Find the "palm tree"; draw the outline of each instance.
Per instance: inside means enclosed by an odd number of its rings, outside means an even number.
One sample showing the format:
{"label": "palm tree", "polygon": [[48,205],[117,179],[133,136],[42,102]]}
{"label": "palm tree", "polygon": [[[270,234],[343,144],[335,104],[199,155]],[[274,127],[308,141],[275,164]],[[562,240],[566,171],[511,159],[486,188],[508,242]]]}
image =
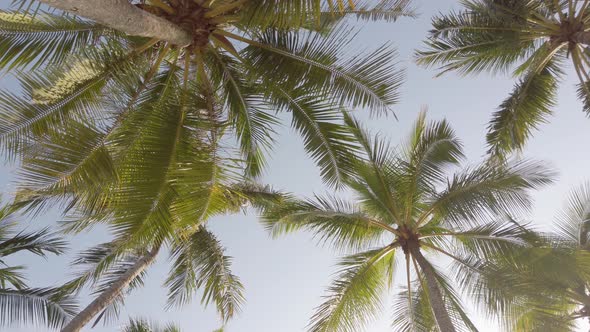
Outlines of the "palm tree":
{"label": "palm tree", "polygon": [[[104,317],[115,311],[123,292],[139,284],[140,278],[164,246],[170,248],[176,263],[167,282],[170,304],[183,304],[197,287],[205,288],[204,303],[215,302],[224,320],[234,315],[241,300],[239,282],[233,277],[218,242],[202,227],[211,216],[236,210],[247,198],[269,194],[259,188],[232,185],[244,164],[248,176],[260,175],[264,164],[264,152],[272,142],[276,111],[292,112],[292,124],[303,136],[307,149],[323,168],[324,179],[335,184],[346,172],[338,166],[345,163],[354,147],[352,136],[348,134],[339,114],[340,106],[368,106],[386,113],[396,100],[400,75],[390,62],[394,54],[386,46],[367,55],[349,58],[343,54],[343,45],[350,39],[349,30],[336,23],[348,12],[363,18],[383,18],[392,20],[407,13],[407,1],[387,1],[374,8],[357,7],[333,11],[306,5],[313,2],[203,1],[173,0],[132,2],[137,9],[176,24],[191,34],[191,44],[181,45],[155,37],[141,38],[83,19],[53,12],[6,11],[0,14],[0,65],[6,71],[27,68],[31,74],[19,73],[23,95],[0,92],[0,148],[8,157],[20,159],[19,205],[37,213],[50,204],[62,204],[70,222],[63,225],[68,232],[79,232],[101,222],[110,225],[114,240],[82,254],[78,262],[91,264],[80,276],[65,286],[65,293],[76,292],[86,285],[97,286],[98,297],[72,320],[63,331],[77,331],[95,316]],[[231,157],[234,138],[238,140],[244,163]],[[209,243],[211,247],[202,249],[198,243]]]}
{"label": "palm tree", "polygon": [[560,332],[577,331],[576,322],[585,319],[590,319],[590,251],[588,246],[590,202],[590,186],[586,183],[570,193],[566,208],[556,218],[557,229],[555,233],[531,236],[529,240],[533,245],[521,248],[509,258],[500,256],[494,257],[490,261],[478,263],[478,269],[484,271],[483,278],[474,278],[465,269],[456,272],[463,275],[464,286],[470,290],[479,294],[488,313],[497,314],[507,331],[524,332]]}
{"label": "palm tree", "polygon": [[71,298],[60,294],[59,288],[31,288],[27,286],[23,272],[25,266],[10,266],[4,261],[5,257],[22,252],[28,252],[43,257],[50,253],[58,255],[64,253],[66,243],[46,228],[36,232],[15,232],[16,222],[12,220],[16,209],[9,205],[0,206],[0,262],[3,266],[0,270],[0,325],[26,323],[43,324],[53,328],[60,327],[74,315],[76,308],[75,304]]}
{"label": "palm tree", "polygon": [[129,324],[120,331],[125,332],[179,332],[182,330],[173,324],[167,324],[164,328],[155,323],[151,323],[144,319],[130,319]]}
{"label": "palm tree", "polygon": [[[550,172],[538,163],[522,161],[509,163],[498,166],[488,162],[476,167],[469,167],[450,176],[447,171],[449,167],[458,165],[463,156],[461,143],[445,121],[427,123],[422,113],[413,129],[406,144],[395,150],[377,138],[372,141],[352,118],[347,120],[365,151],[364,161],[355,164],[353,175],[345,184],[357,196],[354,204],[334,197],[321,197],[305,201],[294,199],[274,207],[266,208],[264,220],[273,236],[300,229],[310,230],[323,241],[341,249],[355,251],[340,262],[341,270],[331,286],[325,302],[317,308],[310,325],[309,331],[358,331],[365,323],[378,316],[383,292],[393,285],[393,278],[397,270],[396,260],[399,255],[403,258],[406,278],[405,288],[398,295],[395,311],[394,327],[396,331],[439,331],[476,330],[462,308],[460,300],[449,279],[432,263],[437,254],[447,257],[457,264],[470,266],[472,258],[484,259],[495,254],[509,255],[514,247],[525,245],[526,231],[519,225],[495,219],[501,211],[520,211],[528,208],[530,201],[527,191],[550,182]],[[412,281],[412,270],[417,277]]]}
{"label": "palm tree", "polygon": [[[122,332],[179,332],[182,330],[173,324],[168,324],[163,328],[156,323],[150,322],[145,319],[139,318],[141,319],[130,319],[129,324],[122,329]],[[223,328],[219,328],[212,332],[223,332],[224,330]]]}
{"label": "palm tree", "polygon": [[[0,96],[0,147],[8,156],[18,156],[41,135],[67,129],[72,123],[100,123],[103,128],[98,144],[108,145],[117,132],[131,121],[138,107],[159,83],[158,79],[171,71],[178,72],[187,95],[179,102],[182,109],[196,98],[207,101],[198,112],[208,113],[211,123],[228,123],[247,162],[248,175],[259,175],[263,170],[265,152],[273,146],[274,126],[279,123],[276,112],[291,112],[293,126],[303,137],[306,149],[320,165],[327,181],[336,182],[344,172],[336,163],[345,158],[352,145],[339,116],[340,106],[368,107],[386,114],[397,100],[397,93],[402,77],[392,61],[396,55],[388,45],[371,52],[350,56],[344,49],[355,34],[338,22],[348,13],[366,19],[395,19],[412,13],[407,0],[382,1],[376,6],[341,6],[341,10],[323,8],[320,1],[265,1],[144,0],[132,2],[135,10],[143,11],[180,27],[191,35],[189,45],[179,45],[156,38],[137,38],[94,22],[40,9],[33,15],[23,11],[4,11],[0,15],[0,67],[6,71],[25,68],[35,70],[30,74],[17,74],[24,92],[22,97],[4,92]],[[194,114],[178,118],[180,125]],[[45,1],[56,5],[62,1]],[[195,112],[194,108],[187,107],[186,111]],[[15,1],[23,5],[28,1]]]}
{"label": "palm tree", "polygon": [[[241,294],[242,286],[230,269],[230,258],[224,255],[222,246],[204,226],[212,216],[237,212],[246,203],[258,204],[278,196],[267,188],[252,184],[241,184],[243,164],[224,143],[222,136],[228,124],[215,122],[205,108],[207,101],[186,92],[197,88],[197,82],[186,82],[181,69],[172,64],[164,64],[163,73],[158,74],[154,85],[138,98],[138,104],[127,120],[111,131],[99,124],[80,119],[69,121],[67,128],[46,133],[37,139],[34,146],[27,146],[19,173],[20,180],[16,199],[20,208],[37,214],[49,206],[62,206],[67,216],[63,229],[67,232],[78,233],[100,223],[109,225],[114,240],[82,253],[73,264],[87,267],[63,287],[63,294],[74,294],[86,286],[93,287],[96,298],[64,327],[63,331],[78,331],[98,314],[98,320],[115,316],[126,291],[139,286],[147,268],[153,263],[161,249],[169,247],[174,263],[165,286],[169,288],[168,306],[187,303],[197,288],[204,289],[203,304],[214,303],[225,321],[236,314],[243,299]],[[112,135],[107,142],[103,141],[107,133]]]}
{"label": "palm tree", "polygon": [[[226,255],[222,245],[212,232],[207,229],[206,224],[209,218],[216,215],[236,212],[248,203],[256,205],[274,201],[281,196],[265,188],[250,184],[229,186],[217,182],[208,189],[193,189],[203,195],[210,195],[200,199],[208,201],[197,211],[188,211],[199,203],[190,202],[196,196],[173,193],[174,186],[167,185],[166,201],[159,202],[154,211],[147,211],[145,220],[133,217],[127,221],[132,231],[119,232],[117,228],[122,226],[121,222],[126,222],[120,215],[126,213],[116,204],[103,208],[105,213],[112,213],[118,215],[108,222],[118,235],[114,240],[83,251],[73,263],[75,267],[82,268],[77,277],[62,286],[61,291],[66,294],[76,293],[85,286],[90,286],[96,298],[81,311],[64,327],[61,331],[78,331],[97,315],[94,325],[104,319],[105,323],[112,319],[117,318],[125,295],[136,288],[142,286],[149,266],[153,264],[165,245],[169,248],[172,265],[164,286],[168,289],[167,308],[183,305],[190,302],[195,292],[201,288],[202,292],[201,303],[205,305],[214,304],[224,322],[236,315],[244,301],[242,284],[237,276],[231,272],[232,257]],[[89,215],[87,219],[73,221],[71,227],[81,230],[96,222],[95,215]],[[202,214],[201,219],[194,219],[194,213]]]}
{"label": "palm tree", "polygon": [[441,73],[456,71],[462,74],[478,73],[483,71],[505,72],[515,67],[513,73],[520,80],[495,113],[488,127],[487,141],[491,152],[500,156],[522,148],[534,129],[547,120],[555,103],[558,84],[563,75],[564,61],[570,57],[580,82],[578,93],[584,104],[584,112],[590,112],[590,58],[586,50],[590,42],[590,10],[588,1],[569,0],[565,1],[539,0],[511,1],[507,0],[468,0],[462,2],[464,10],[434,17],[429,39],[426,43],[426,49],[417,53],[418,63],[429,66],[440,65]]}

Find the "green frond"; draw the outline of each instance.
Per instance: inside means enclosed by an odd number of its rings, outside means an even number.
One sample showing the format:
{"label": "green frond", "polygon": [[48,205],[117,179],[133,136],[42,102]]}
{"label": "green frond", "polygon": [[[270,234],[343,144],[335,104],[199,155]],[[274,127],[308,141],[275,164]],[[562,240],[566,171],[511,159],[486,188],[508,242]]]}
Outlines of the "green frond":
{"label": "green frond", "polygon": [[328,185],[338,186],[350,176],[354,155],[358,149],[350,132],[342,122],[342,118],[339,106],[325,101],[322,92],[314,93],[307,93],[304,85],[291,90],[286,90],[280,87],[272,89],[269,81],[270,100],[279,110],[288,111],[292,114],[292,126],[302,135],[306,150],[319,166],[321,176]]}
{"label": "green frond", "polygon": [[66,127],[68,122],[73,120],[93,122],[97,119],[102,119],[99,115],[105,99],[103,88],[112,81],[123,80],[131,80],[135,77],[132,73],[139,65],[138,56],[133,53],[122,53],[126,51],[114,45],[107,51],[88,51],[85,56],[58,68],[53,68],[42,73],[23,74],[19,76],[24,91],[22,97],[5,91],[0,94],[0,148],[8,157],[13,157],[22,152],[23,148],[35,141],[35,138]]}
{"label": "green frond", "polygon": [[408,143],[404,150],[404,172],[398,190],[400,192],[399,199],[404,201],[406,209],[404,218],[409,218],[414,212],[411,208],[426,194],[431,193],[436,185],[445,181],[447,168],[451,166],[457,166],[464,157],[462,149],[462,144],[446,121],[426,123],[425,118],[425,113],[421,113],[411,133]]}
{"label": "green frond", "polygon": [[365,131],[355,119],[345,113],[345,118],[346,124],[350,127],[353,134],[360,144],[364,151],[365,156],[361,155],[359,159],[364,158],[367,162],[357,162],[354,166],[354,177],[346,183],[352,188],[362,201],[362,206],[364,210],[373,215],[378,216],[388,223],[395,223],[401,220],[402,205],[397,192],[397,185],[403,175],[399,169],[400,163],[397,157],[397,152],[386,142],[377,135],[373,138],[369,138],[369,133]]}
{"label": "green frond", "polygon": [[511,211],[517,213],[528,210],[530,206],[530,197],[527,191],[552,183],[553,172],[540,162],[525,161],[511,161],[504,165],[496,165],[488,163],[455,174],[449,181],[445,189],[433,197],[428,212],[441,217],[448,223],[452,225],[458,224],[477,225],[476,220],[485,220],[505,211]]}
{"label": "green frond", "polygon": [[3,239],[0,243],[0,257],[10,255],[22,251],[26,251],[44,257],[49,253],[59,255],[63,253],[67,247],[65,241],[56,234],[51,232],[48,227],[47,228],[34,232],[20,232],[7,239]]}
{"label": "green frond", "polygon": [[295,200],[285,201],[264,211],[263,218],[263,223],[271,234],[275,237],[298,230],[307,230],[313,233],[320,243],[327,243],[337,248],[354,248],[358,249],[370,247],[379,240],[389,226],[385,225],[365,214],[353,205],[333,197],[316,197],[316,201],[299,201]]}
{"label": "green frond", "polygon": [[590,81],[586,81],[578,84],[577,91],[578,98],[582,101],[583,105],[583,111],[588,114],[590,114],[590,94],[586,91],[590,90]]}
{"label": "green frond", "polygon": [[316,18],[316,22],[309,22],[308,26],[310,29],[319,28],[327,29],[325,27],[333,25],[340,22],[344,19],[352,17],[359,21],[379,21],[394,22],[403,17],[416,18],[418,15],[412,4],[412,0],[381,0],[376,3],[373,1],[358,1],[355,5],[355,7],[336,12],[328,10],[320,12],[319,25]]}
{"label": "green frond", "polygon": [[0,11],[0,70],[9,71],[16,68],[34,70],[42,66],[62,65],[66,59],[81,52],[90,45],[105,35],[113,34],[115,33],[95,23],[68,16],[57,15],[46,12],[38,12],[34,15],[24,13],[20,11]]}
{"label": "green frond", "polygon": [[396,295],[393,307],[393,321],[392,326],[395,331],[404,332],[431,332],[436,330],[436,322],[428,302],[428,297],[426,291],[418,281],[414,281],[410,293],[406,286]]}
{"label": "green frond", "polygon": [[0,324],[5,325],[11,325],[21,323],[29,323],[37,326],[44,325],[54,329],[62,326],[70,320],[74,316],[77,311],[77,307],[74,301],[69,297],[61,295],[60,290],[53,288],[29,288],[16,290],[0,288]]}
{"label": "green frond", "polygon": [[340,264],[342,269],[328,290],[330,295],[326,296],[326,301],[317,308],[310,324],[309,331],[318,332],[340,332],[357,331],[372,319],[378,317],[381,307],[381,298],[391,280],[385,280],[386,272],[395,262],[395,246],[385,247],[345,257]]}
{"label": "green frond", "polygon": [[95,246],[80,252],[72,262],[71,266],[79,268],[75,278],[65,283],[61,288],[65,294],[70,294],[77,293],[86,285],[93,287],[100,282],[101,278],[106,275],[121,261],[122,261],[128,252],[122,249],[117,242],[107,242]]}
{"label": "green frond", "polygon": [[518,253],[519,249],[528,245],[538,237],[535,234],[524,226],[512,221],[497,220],[468,229],[464,229],[459,232],[452,232],[452,238],[458,242],[458,246],[454,251],[465,256],[486,260],[491,259],[498,255],[503,255],[506,259]]}
{"label": "green frond", "polygon": [[339,28],[326,35],[314,33],[292,32],[269,30],[257,32],[253,41],[242,52],[243,61],[248,62],[251,67],[266,75],[272,73],[273,81],[281,84],[284,89],[297,83],[303,83],[311,89],[324,92],[327,100],[335,99],[337,103],[358,107],[366,107],[378,114],[388,114],[391,106],[397,102],[399,87],[403,79],[403,73],[395,68],[395,52],[387,45],[367,54],[348,56],[342,52],[343,47],[348,44],[354,34],[346,28]]}
{"label": "green frond", "polygon": [[220,67],[218,80],[224,91],[223,95],[226,96],[225,105],[227,109],[228,119],[235,131],[240,144],[241,151],[245,157],[246,167],[246,174],[254,176],[260,175],[265,165],[264,153],[271,148],[273,141],[272,137],[275,132],[272,127],[278,124],[278,120],[273,116],[259,89],[250,82],[246,81],[241,73],[244,69],[240,64],[230,57],[221,53],[214,53],[215,63]]}
{"label": "green frond", "polygon": [[91,124],[70,121],[67,130],[51,133],[38,139],[33,150],[27,153],[23,160],[23,165],[18,173],[20,179],[17,198],[18,202],[29,203],[28,209],[36,209],[43,210],[47,203],[48,199],[68,200],[75,196],[79,200],[84,200],[80,197],[91,195],[98,188],[104,187],[113,182],[117,177],[111,156],[105,144],[107,133]]}
{"label": "green frond", "polygon": [[568,197],[567,204],[563,210],[558,216],[556,221],[558,234],[566,240],[571,242],[582,249],[587,249],[589,244],[590,230],[590,185],[586,183],[571,191]]}
{"label": "green frond", "polygon": [[130,318],[128,324],[122,328],[121,332],[181,332],[180,328],[171,323],[170,323],[163,327],[158,324],[159,323],[154,322],[150,322],[143,318],[134,319],[136,318]]}
{"label": "green frond", "polygon": [[499,110],[495,112],[488,128],[487,141],[490,148],[489,152],[499,156],[503,156],[514,151],[520,151],[533,130],[546,121],[547,116],[551,115],[551,109],[555,104],[557,85],[560,72],[555,62],[549,62],[540,71],[527,74],[520,82],[516,84],[510,96],[500,105]]}
{"label": "green frond", "polygon": [[26,280],[25,276],[23,272],[26,268],[23,266],[10,266],[6,267],[0,268],[0,287],[8,287],[8,285],[12,285],[15,289],[22,289],[26,288]]}
{"label": "green frond", "polygon": [[524,246],[514,251],[510,255],[506,256],[499,252],[494,256],[490,255],[485,260],[467,259],[471,268],[463,264],[457,264],[455,271],[457,281],[464,291],[476,295],[480,306],[490,317],[497,317],[502,324],[507,330],[522,331],[524,326],[529,326],[531,331],[536,330],[533,326],[542,326],[548,322],[540,320],[536,325],[528,319],[536,316],[539,318],[552,316],[555,323],[559,323],[560,319],[568,315],[575,306],[566,289],[576,289],[580,284],[580,275],[584,274],[588,264],[578,264],[584,255],[588,257],[588,253],[575,253],[570,249],[554,241],[546,241],[536,242],[534,246]]}
{"label": "green frond", "polygon": [[433,28],[430,33],[429,39],[426,43],[427,50],[417,52],[418,63],[429,66],[440,64],[442,72],[456,70],[463,74],[485,71],[496,72],[505,72],[518,62],[524,60],[532,54],[542,41],[559,32],[559,23],[548,19],[549,14],[543,7],[547,1],[528,1],[512,2],[488,0],[482,1],[468,1],[462,3],[464,9],[458,12],[436,16],[433,20]]}
{"label": "green frond", "polygon": [[231,257],[224,255],[224,249],[214,235],[201,226],[197,231],[184,240],[174,243],[171,254],[173,262],[172,269],[164,284],[168,287],[168,305],[180,305],[189,302],[193,293],[198,289],[203,288],[202,303],[206,305],[214,301],[218,312],[223,320],[226,321],[236,315],[244,301],[243,292],[243,286],[239,280],[231,271]]}

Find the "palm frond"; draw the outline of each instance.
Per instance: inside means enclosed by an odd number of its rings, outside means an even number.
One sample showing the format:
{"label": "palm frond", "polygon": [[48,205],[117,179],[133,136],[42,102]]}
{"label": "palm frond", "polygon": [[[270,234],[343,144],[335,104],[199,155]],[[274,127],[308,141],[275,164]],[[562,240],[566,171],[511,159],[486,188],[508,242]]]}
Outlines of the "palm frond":
{"label": "palm frond", "polygon": [[496,165],[488,163],[455,174],[441,193],[435,195],[432,200],[431,207],[427,212],[431,212],[444,218],[449,224],[462,223],[472,224],[476,220],[484,220],[508,210],[515,214],[530,208],[530,198],[527,190],[535,189],[552,182],[553,172],[539,162],[525,161],[510,162],[504,165]]}
{"label": "palm frond", "polygon": [[385,46],[365,55],[343,56],[341,46],[349,44],[352,33],[346,29],[338,29],[325,36],[312,33],[289,32],[272,30],[263,31],[256,35],[256,42],[233,35],[229,36],[250,44],[241,54],[245,61],[249,62],[251,67],[257,68],[262,72],[272,73],[275,80],[284,84],[293,84],[303,82],[309,87],[317,91],[324,91],[329,97],[325,99],[335,98],[337,102],[349,105],[353,107],[367,107],[377,113],[388,113],[390,106],[396,103],[398,98],[398,89],[403,79],[403,73],[395,68],[395,52],[391,50],[389,46]]}
{"label": "palm frond", "polygon": [[197,231],[188,238],[174,244],[172,251],[173,267],[165,283],[169,290],[168,297],[168,305],[180,305],[189,302],[192,294],[198,289],[203,287],[203,295],[201,301],[206,305],[214,301],[218,312],[223,320],[226,321],[238,313],[244,300],[243,293],[243,286],[237,277],[231,271],[231,257],[224,255],[224,249],[214,235],[201,226]]}
{"label": "palm frond", "polygon": [[263,153],[271,148],[273,141],[272,136],[275,132],[272,127],[278,123],[277,119],[271,114],[267,104],[255,86],[250,82],[245,81],[239,71],[244,70],[237,61],[222,53],[214,53],[214,59],[220,68],[219,81],[224,90],[226,98],[225,102],[228,112],[228,118],[236,132],[246,163],[246,173],[255,176],[259,176],[265,165]]}
{"label": "palm frond", "polygon": [[65,241],[55,233],[52,233],[49,228],[45,228],[35,232],[19,232],[10,238],[0,242],[0,256],[5,256],[13,254],[20,251],[26,251],[40,256],[45,257],[47,253],[52,253],[58,255],[64,253],[67,247]]}
{"label": "palm frond", "polygon": [[128,324],[122,328],[122,332],[180,332],[180,328],[171,323],[163,327],[159,325],[159,324],[155,322],[151,322],[146,319],[142,318],[130,318]]}
{"label": "palm frond", "polygon": [[441,64],[441,74],[452,70],[456,70],[463,74],[475,73],[483,71],[501,72],[509,70],[513,64],[527,56],[535,48],[534,39],[535,35],[531,35],[521,20],[516,19],[509,13],[497,9],[490,9],[492,1],[468,1],[463,4],[469,8],[464,11],[436,16],[433,21],[429,39],[426,43],[427,50],[417,52],[417,59],[420,64],[430,66]]}
{"label": "palm frond", "polygon": [[590,188],[588,184],[584,184],[572,191],[569,195],[567,205],[557,218],[557,225],[558,234],[565,239],[574,243],[583,249],[587,249],[589,240],[590,232]]}
{"label": "palm frond", "polygon": [[410,292],[405,286],[397,295],[393,307],[393,319],[392,326],[396,331],[403,332],[430,332],[436,330],[436,322],[433,314],[428,302],[428,297],[426,291],[417,280],[415,281]]}
{"label": "palm frond", "polygon": [[383,224],[360,211],[351,204],[333,197],[316,197],[316,201],[300,201],[294,200],[282,202],[276,206],[266,210],[263,216],[263,223],[272,235],[276,236],[302,229],[311,231],[318,239],[320,243],[327,243],[338,248],[366,248],[376,243],[386,230],[392,231],[388,225]]}
{"label": "palm frond", "polygon": [[498,111],[494,113],[493,117],[488,127],[487,141],[489,146],[489,152],[499,156],[505,155],[513,151],[520,151],[531,134],[538,126],[546,121],[547,116],[552,114],[551,108],[555,104],[557,84],[560,71],[555,62],[549,62],[539,71],[530,72],[515,86],[511,94],[500,106]]}
{"label": "palm frond", "polygon": [[395,246],[384,247],[346,257],[340,264],[342,269],[332,286],[329,287],[329,293],[324,303],[317,308],[310,324],[309,331],[317,332],[332,331],[342,332],[357,331],[361,328],[371,319],[377,317],[381,308],[381,297],[390,281],[384,279],[386,272],[395,262]]}
{"label": "palm frond", "polygon": [[60,65],[73,54],[78,54],[91,44],[97,41],[103,36],[115,33],[95,23],[68,16],[58,15],[41,11],[33,15],[17,11],[0,11],[0,70],[9,71],[15,68],[27,68],[33,70],[41,66],[54,65]]}
{"label": "palm frond", "polygon": [[29,323],[35,325],[45,325],[51,328],[59,328],[70,320],[77,311],[77,307],[72,298],[62,295],[60,289],[50,288],[28,288],[16,290],[0,288],[0,324],[5,325],[19,323]]}
{"label": "palm frond", "polygon": [[64,128],[67,122],[71,120],[91,121],[101,118],[99,110],[104,104],[104,97],[102,89],[111,81],[118,79],[132,80],[139,77],[133,74],[133,69],[137,69],[141,62],[135,53],[127,53],[120,47],[114,45],[107,51],[87,51],[85,57],[59,67],[40,73],[23,74],[19,76],[24,89],[24,96],[18,96],[9,92],[1,92],[0,97],[0,112],[3,116],[0,122],[0,144],[3,150],[9,157],[13,157],[38,137],[46,133]]}
{"label": "palm frond", "polygon": [[268,90],[272,91],[271,100],[281,110],[291,111],[292,117],[292,125],[303,137],[305,148],[321,169],[321,176],[327,184],[337,186],[350,176],[354,155],[358,150],[353,137],[341,121],[341,113],[338,106],[324,101],[323,92],[307,93],[304,86],[287,91],[280,87],[273,89],[270,85]]}

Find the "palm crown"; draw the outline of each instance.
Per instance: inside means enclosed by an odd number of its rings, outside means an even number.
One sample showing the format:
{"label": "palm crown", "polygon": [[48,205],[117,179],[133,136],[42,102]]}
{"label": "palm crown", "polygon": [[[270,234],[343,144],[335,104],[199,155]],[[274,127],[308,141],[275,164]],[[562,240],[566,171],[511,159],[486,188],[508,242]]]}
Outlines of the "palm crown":
{"label": "palm crown", "polygon": [[[326,181],[335,182],[341,175],[336,162],[346,157],[350,139],[339,120],[340,106],[361,107],[367,106],[386,113],[396,100],[401,75],[393,66],[394,52],[387,45],[365,55],[347,56],[343,49],[350,40],[350,30],[336,23],[350,12],[367,19],[392,19],[411,14],[407,1],[386,1],[373,8],[359,4],[353,7],[344,6],[342,1],[328,1],[342,10],[324,9],[321,1],[208,1],[192,0],[156,1],[137,1],[138,7],[174,23],[189,31],[193,39],[189,45],[177,46],[163,41],[129,37],[89,21],[41,11],[32,16],[18,12],[2,12],[0,19],[0,63],[4,69],[43,68],[34,73],[19,75],[24,92],[23,98],[4,92],[0,97],[0,146],[10,155],[16,155],[37,138],[50,132],[64,131],[71,123],[100,125],[98,144],[108,146],[135,119],[149,96],[163,104],[167,102],[170,81],[159,80],[168,73],[180,76],[181,82],[173,87],[186,92],[175,106],[181,108],[175,123],[179,126],[192,129],[208,120],[210,125],[227,124],[238,141],[249,174],[258,175],[263,170],[265,150],[270,148],[277,119],[275,112],[283,111],[291,113],[293,126],[303,135],[306,148],[323,168]],[[136,133],[143,130],[135,124]],[[131,144],[120,140],[120,145]],[[196,107],[195,100],[202,100]]]}
{"label": "palm crown", "polygon": [[549,116],[555,103],[558,83],[563,74],[563,62],[569,57],[580,80],[579,95],[584,102],[584,112],[590,112],[590,80],[588,74],[590,61],[586,49],[590,42],[590,13],[588,1],[569,0],[565,1],[539,0],[513,1],[509,0],[468,0],[462,2],[464,10],[433,18],[433,29],[427,42],[427,49],[417,53],[418,62],[425,65],[441,65],[442,72],[455,71],[466,74],[484,71],[503,72],[515,67],[514,75],[520,78],[509,97],[504,100],[490,122],[487,140],[491,152],[499,156],[522,148],[533,130]]}
{"label": "palm crown", "polygon": [[[521,226],[508,222],[490,221],[496,214],[506,210],[516,211],[527,208],[530,202],[526,191],[549,182],[547,170],[538,164],[530,162],[509,163],[499,168],[489,163],[463,170],[448,177],[447,168],[458,164],[463,155],[461,144],[445,121],[427,124],[423,114],[411,133],[408,143],[396,151],[378,139],[371,141],[354,120],[347,120],[364,148],[366,161],[355,163],[353,175],[346,183],[356,197],[356,203],[348,203],[336,198],[319,198],[313,202],[296,200],[268,209],[265,214],[265,221],[274,235],[299,229],[308,229],[335,246],[357,251],[342,260],[340,273],[330,288],[326,301],[318,307],[310,326],[310,331],[355,331],[379,312],[381,293],[392,284],[396,268],[396,257],[400,255],[404,258],[407,283],[396,304],[394,325],[397,331],[431,331],[437,327],[442,331],[471,330],[475,328],[461,307],[460,300],[451,283],[423,254],[442,254],[461,266],[470,265],[497,253],[509,253],[512,247],[524,245],[527,233]],[[412,269],[417,276],[412,282]]]}

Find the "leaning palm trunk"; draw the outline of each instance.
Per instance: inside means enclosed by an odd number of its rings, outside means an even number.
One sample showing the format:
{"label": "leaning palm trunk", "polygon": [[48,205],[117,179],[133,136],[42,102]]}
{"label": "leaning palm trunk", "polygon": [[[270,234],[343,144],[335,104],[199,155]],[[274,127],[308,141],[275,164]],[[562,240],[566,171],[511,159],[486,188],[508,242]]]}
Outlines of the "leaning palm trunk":
{"label": "leaning palm trunk", "polygon": [[130,35],[154,38],[167,41],[175,45],[184,46],[191,43],[192,39],[190,34],[171,22],[140,9],[133,5],[127,0],[103,0],[99,1],[93,0],[40,0],[40,2],[47,4],[51,6],[82,17],[93,20],[103,25]]}
{"label": "leaning palm trunk", "polygon": [[154,262],[155,258],[159,252],[160,246],[158,245],[141,258],[125,273],[115,282],[103,292],[83,310],[74,317],[60,332],[75,332],[79,331],[95,316],[103,310],[114,301],[129,284],[150,265]]}
{"label": "leaning palm trunk", "polygon": [[410,253],[416,260],[426,278],[427,283],[426,286],[431,307],[438,327],[441,332],[455,332],[456,330],[451,320],[443,299],[442,294],[437,282],[434,270],[420,251],[418,245],[409,247]]}

